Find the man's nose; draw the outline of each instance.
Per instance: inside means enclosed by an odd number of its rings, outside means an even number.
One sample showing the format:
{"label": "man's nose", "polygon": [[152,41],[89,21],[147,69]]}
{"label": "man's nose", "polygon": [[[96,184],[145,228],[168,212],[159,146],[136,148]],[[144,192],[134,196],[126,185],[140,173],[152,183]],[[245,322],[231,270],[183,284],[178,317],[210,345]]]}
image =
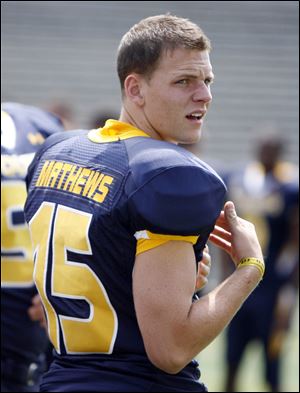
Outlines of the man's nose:
{"label": "man's nose", "polygon": [[206,103],[208,103],[212,101],[212,95],[210,89],[209,85],[208,87],[204,82],[202,82],[194,93],[192,98],[194,102],[197,102],[202,101]]}

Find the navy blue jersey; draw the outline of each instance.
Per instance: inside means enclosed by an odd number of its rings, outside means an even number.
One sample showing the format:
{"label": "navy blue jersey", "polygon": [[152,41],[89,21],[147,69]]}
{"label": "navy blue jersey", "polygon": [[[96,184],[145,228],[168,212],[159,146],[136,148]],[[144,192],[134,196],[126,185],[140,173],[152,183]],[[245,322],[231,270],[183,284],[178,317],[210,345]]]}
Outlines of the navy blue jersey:
{"label": "navy blue jersey", "polygon": [[36,361],[37,355],[43,351],[47,342],[45,330],[40,327],[38,322],[34,322],[29,318],[27,310],[36,291],[33,281],[33,262],[31,241],[27,225],[25,221],[23,209],[26,198],[25,178],[28,166],[37,150],[46,137],[55,132],[63,130],[61,123],[55,116],[36,108],[15,103],[4,103],[1,107],[1,346],[2,356],[32,362]]}
{"label": "navy blue jersey", "polygon": [[235,203],[238,213],[255,224],[257,234],[265,257],[266,271],[263,279],[260,284],[246,301],[231,322],[228,329],[227,344],[227,361],[230,366],[240,364],[244,351],[250,341],[259,340],[263,345],[263,351],[265,362],[266,378],[273,388],[279,386],[280,370],[280,359],[283,340],[284,335],[280,332],[280,339],[277,328],[282,329],[288,316],[288,301],[284,313],[276,311],[281,290],[288,284],[293,284],[297,279],[297,272],[299,264],[299,252],[291,240],[297,236],[297,224],[299,198],[298,171],[292,164],[285,162],[277,162],[272,171],[267,173],[260,162],[251,162],[244,168],[240,168],[228,174],[226,180],[229,196]]}
{"label": "navy blue jersey", "polygon": [[286,256],[283,254],[286,246],[291,236],[293,216],[298,215],[299,195],[299,188],[297,170],[292,164],[279,161],[271,173],[265,173],[264,169],[260,163],[256,162],[252,162],[244,168],[229,174],[225,177],[228,188],[229,197],[235,202],[238,213],[255,224],[259,240],[265,256],[266,270],[263,282],[247,300],[247,302],[253,302],[259,296],[260,292],[268,292],[275,297],[281,285],[292,279],[298,260],[298,255],[293,256],[289,255],[290,261],[286,261]]}
{"label": "navy blue jersey", "polygon": [[[132,273],[136,255],[170,240],[184,240],[194,244],[195,261],[200,259],[209,235],[221,210],[225,191],[224,183],[213,170],[190,153],[172,144],[152,139],[145,133],[127,124],[110,119],[103,129],[68,133],[67,135],[50,137],[35,158],[28,172],[28,197],[25,208],[25,215],[30,227],[35,250],[35,280],[46,309],[50,338],[56,350],[56,360],[44,379],[44,388],[53,391],[56,386],[67,391],[74,391],[73,375],[84,375],[76,384],[78,390],[119,391],[119,384],[134,392],[136,380],[138,391],[149,388],[156,380],[166,387],[168,383],[167,374],[154,367],[147,357],[135,314],[132,290]],[[177,375],[178,384],[193,374],[193,364]],[[141,384],[133,377],[140,374]]]}

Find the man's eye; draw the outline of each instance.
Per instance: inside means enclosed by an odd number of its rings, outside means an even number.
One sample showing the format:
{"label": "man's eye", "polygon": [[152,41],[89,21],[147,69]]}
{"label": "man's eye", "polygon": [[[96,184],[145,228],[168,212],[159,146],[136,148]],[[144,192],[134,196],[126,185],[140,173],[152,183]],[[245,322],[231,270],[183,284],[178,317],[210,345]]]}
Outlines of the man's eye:
{"label": "man's eye", "polygon": [[182,79],[178,81],[177,80],[176,84],[185,85],[189,84],[188,83],[188,79]]}
{"label": "man's eye", "polygon": [[206,79],[204,80],[206,81],[204,81],[207,86],[211,85],[213,83],[212,79],[208,78]]}

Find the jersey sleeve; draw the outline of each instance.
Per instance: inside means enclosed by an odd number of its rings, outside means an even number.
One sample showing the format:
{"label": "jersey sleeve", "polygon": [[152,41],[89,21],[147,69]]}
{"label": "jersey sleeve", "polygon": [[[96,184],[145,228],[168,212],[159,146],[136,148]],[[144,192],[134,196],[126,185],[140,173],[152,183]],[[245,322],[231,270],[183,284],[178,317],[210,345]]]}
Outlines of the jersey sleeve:
{"label": "jersey sleeve", "polygon": [[1,108],[6,112],[10,114],[20,132],[39,132],[45,140],[49,136],[55,133],[64,131],[63,125],[59,117],[52,113],[36,107],[10,102],[6,102],[1,105]]}
{"label": "jersey sleeve", "polygon": [[190,242],[201,252],[221,210],[226,190],[223,182],[216,174],[204,168],[181,166],[165,169],[154,176],[130,195],[129,200],[129,206],[131,217],[135,224],[137,242],[137,254],[158,246],[170,240],[181,240]]}

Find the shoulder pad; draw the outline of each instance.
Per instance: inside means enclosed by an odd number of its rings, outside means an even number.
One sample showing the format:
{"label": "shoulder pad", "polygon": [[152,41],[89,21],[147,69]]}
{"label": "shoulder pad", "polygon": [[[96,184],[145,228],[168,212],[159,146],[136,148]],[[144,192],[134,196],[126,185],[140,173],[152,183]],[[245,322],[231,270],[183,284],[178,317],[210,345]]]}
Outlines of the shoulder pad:
{"label": "shoulder pad", "polygon": [[129,208],[131,213],[134,218],[137,230],[142,230],[146,229],[156,233],[180,235],[199,235],[204,229],[212,226],[219,215],[222,208],[226,190],[224,183],[216,173],[208,167],[202,166],[193,166],[185,165],[183,166],[177,166],[165,169],[154,176],[135,191],[129,197]]}

